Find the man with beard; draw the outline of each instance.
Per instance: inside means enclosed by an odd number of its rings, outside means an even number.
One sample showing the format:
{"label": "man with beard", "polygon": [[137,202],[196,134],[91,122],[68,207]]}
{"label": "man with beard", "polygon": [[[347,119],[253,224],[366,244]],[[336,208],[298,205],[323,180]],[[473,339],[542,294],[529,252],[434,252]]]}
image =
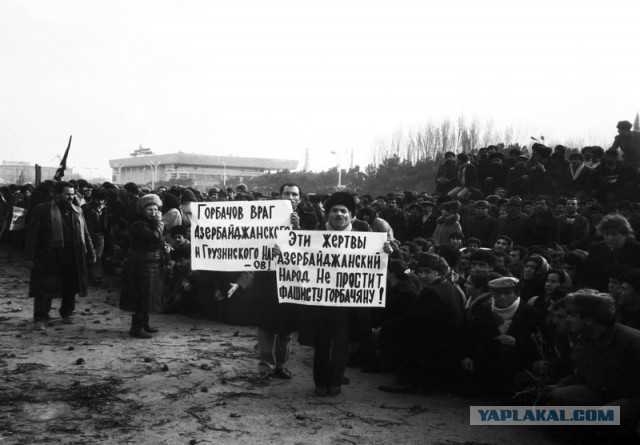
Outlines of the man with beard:
{"label": "man with beard", "polygon": [[34,327],[39,330],[44,330],[49,318],[53,297],[62,297],[59,312],[63,322],[67,324],[74,324],[75,296],[76,292],[82,297],[87,296],[87,261],[92,264],[96,262],[96,256],[88,229],[81,209],[72,204],[75,194],[74,186],[67,182],[57,182],[54,187],[54,199],[50,202],[43,203],[35,207],[27,228],[26,247],[27,256],[32,262],[29,294],[34,300]]}

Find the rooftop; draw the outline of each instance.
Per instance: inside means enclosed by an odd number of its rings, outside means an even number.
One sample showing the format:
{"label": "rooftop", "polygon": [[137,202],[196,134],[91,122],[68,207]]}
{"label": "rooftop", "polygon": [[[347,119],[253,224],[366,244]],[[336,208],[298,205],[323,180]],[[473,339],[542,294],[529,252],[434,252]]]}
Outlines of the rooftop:
{"label": "rooftop", "polygon": [[186,165],[217,166],[231,168],[262,168],[268,170],[295,170],[299,164],[299,160],[289,160],[266,158],[256,158],[229,156],[208,155],[178,152],[179,153],[138,156],[109,160],[110,168],[140,166],[147,165],[151,161],[161,164],[179,164]]}

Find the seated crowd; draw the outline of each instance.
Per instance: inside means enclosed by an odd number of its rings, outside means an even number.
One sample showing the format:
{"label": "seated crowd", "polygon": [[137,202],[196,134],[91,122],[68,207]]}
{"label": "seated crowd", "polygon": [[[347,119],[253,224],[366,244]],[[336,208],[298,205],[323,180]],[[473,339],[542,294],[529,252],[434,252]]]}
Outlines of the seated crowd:
{"label": "seated crowd", "polygon": [[[640,244],[635,240],[640,226],[640,180],[636,166],[621,159],[617,150],[591,147],[572,152],[559,145],[553,149],[537,144],[530,158],[515,150],[505,155],[495,147],[481,148],[473,160],[467,153],[447,153],[437,176],[435,193],[404,192],[375,196],[353,193],[357,207],[355,216],[369,231],[386,232],[393,251],[389,257],[385,309],[357,310],[366,314],[354,318],[353,331],[368,332],[350,346],[349,365],[365,372],[390,372],[396,379],[379,390],[403,393],[430,392],[437,388],[502,401],[514,396],[517,402],[560,405],[622,405],[623,428],[633,432],[640,414]],[[104,271],[113,276],[126,276],[132,242],[130,224],[135,220],[138,201],[151,192],[161,198],[165,250],[164,289],[151,310],[207,316],[230,324],[249,325],[255,322],[250,303],[261,294],[241,273],[190,270],[190,202],[204,201],[280,199],[278,192],[266,196],[248,191],[244,184],[224,190],[212,188],[205,194],[191,188],[175,186],[153,190],[129,182],[122,187],[106,182],[98,187],[79,180],[73,184],[99,259],[88,268],[93,285],[101,284]],[[36,188],[25,186],[2,187],[3,203],[24,208],[28,210],[52,198],[53,184],[46,180]],[[309,230],[324,228],[324,195],[306,195],[299,204],[300,227]],[[5,236],[19,245],[21,235],[4,230]]]}

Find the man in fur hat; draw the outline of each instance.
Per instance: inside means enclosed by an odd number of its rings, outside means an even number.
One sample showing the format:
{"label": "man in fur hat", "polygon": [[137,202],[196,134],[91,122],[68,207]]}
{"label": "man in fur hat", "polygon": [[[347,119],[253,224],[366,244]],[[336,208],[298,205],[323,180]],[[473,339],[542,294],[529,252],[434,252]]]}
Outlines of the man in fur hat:
{"label": "man in fur hat", "polygon": [[379,390],[387,392],[404,393],[416,393],[420,388],[427,392],[432,391],[435,385],[446,381],[455,374],[458,359],[462,352],[462,337],[464,317],[464,308],[455,286],[445,278],[449,270],[447,262],[439,255],[425,253],[420,256],[417,267],[418,275],[426,284],[408,312],[383,324],[380,329],[380,349],[393,360],[396,373],[396,382],[391,385],[380,385]]}

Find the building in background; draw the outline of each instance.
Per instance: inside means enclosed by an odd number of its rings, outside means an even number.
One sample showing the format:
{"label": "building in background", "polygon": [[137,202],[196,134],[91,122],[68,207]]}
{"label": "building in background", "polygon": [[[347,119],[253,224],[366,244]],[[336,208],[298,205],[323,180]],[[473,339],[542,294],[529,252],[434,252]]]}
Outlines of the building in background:
{"label": "building in background", "polygon": [[134,155],[130,157],[110,160],[109,164],[112,169],[112,181],[117,184],[124,184],[128,182],[133,182],[137,184],[149,184],[153,187],[158,182],[176,180],[192,180],[194,186],[204,190],[209,187],[226,185],[229,178],[242,182],[247,178],[258,176],[270,172],[297,169],[299,161],[293,160],[193,154],[179,152],[174,154],[144,155]]}
{"label": "building in background", "polygon": [[[3,161],[0,167],[0,184],[17,184],[19,185],[29,183],[35,184],[36,180],[36,166],[27,162],[15,161]],[[41,166],[41,180],[53,179],[58,167],[47,167]],[[65,175],[64,180],[72,177],[73,173],[72,169],[68,168],[65,171]]]}

